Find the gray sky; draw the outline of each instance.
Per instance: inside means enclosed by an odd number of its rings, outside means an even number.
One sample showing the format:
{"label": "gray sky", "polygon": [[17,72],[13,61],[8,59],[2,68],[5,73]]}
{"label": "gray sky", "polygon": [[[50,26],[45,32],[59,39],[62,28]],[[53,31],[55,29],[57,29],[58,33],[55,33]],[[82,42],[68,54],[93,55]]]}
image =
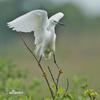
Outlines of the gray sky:
{"label": "gray sky", "polygon": [[[51,0],[51,2],[52,2],[56,5],[58,6],[62,4],[68,3],[72,3],[81,9],[85,15],[86,14],[88,16],[100,16],[100,0]],[[9,1],[13,1],[11,0],[0,0],[0,2],[4,2],[7,1],[5,2]],[[33,1],[35,0],[31,0],[29,1]],[[28,5],[27,2],[26,4]],[[44,0],[43,1],[44,3]]]}
{"label": "gray sky", "polygon": [[87,15],[91,16],[95,16],[99,15],[100,17],[100,0],[53,0],[51,1],[58,5],[65,3],[69,3],[67,2],[72,3],[73,3],[80,8],[81,8],[82,11]]}

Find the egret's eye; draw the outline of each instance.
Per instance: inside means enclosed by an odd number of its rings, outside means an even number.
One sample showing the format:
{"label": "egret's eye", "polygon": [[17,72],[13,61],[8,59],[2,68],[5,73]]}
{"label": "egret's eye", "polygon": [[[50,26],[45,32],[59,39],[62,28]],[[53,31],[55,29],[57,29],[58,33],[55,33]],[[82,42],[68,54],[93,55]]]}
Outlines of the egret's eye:
{"label": "egret's eye", "polygon": [[53,22],[57,24],[58,24],[57,21],[54,20]]}

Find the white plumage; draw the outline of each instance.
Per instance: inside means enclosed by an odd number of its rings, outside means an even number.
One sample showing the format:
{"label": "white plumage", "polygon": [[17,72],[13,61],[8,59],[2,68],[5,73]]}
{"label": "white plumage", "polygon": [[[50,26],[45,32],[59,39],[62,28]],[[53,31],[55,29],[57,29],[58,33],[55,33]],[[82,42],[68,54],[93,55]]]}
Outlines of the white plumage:
{"label": "white plumage", "polygon": [[46,58],[50,58],[50,57],[53,51],[54,53],[55,51],[55,44],[56,40],[55,27],[57,23],[54,22],[58,22],[64,15],[64,14],[60,12],[54,15],[48,19],[48,16],[46,11],[44,10],[33,10],[35,11],[31,11],[23,15],[8,23],[9,28],[13,28],[12,29],[17,31],[18,32],[22,32],[26,33],[34,31],[32,32],[34,32],[35,40],[35,46],[36,44],[35,53],[36,55],[43,56]]}

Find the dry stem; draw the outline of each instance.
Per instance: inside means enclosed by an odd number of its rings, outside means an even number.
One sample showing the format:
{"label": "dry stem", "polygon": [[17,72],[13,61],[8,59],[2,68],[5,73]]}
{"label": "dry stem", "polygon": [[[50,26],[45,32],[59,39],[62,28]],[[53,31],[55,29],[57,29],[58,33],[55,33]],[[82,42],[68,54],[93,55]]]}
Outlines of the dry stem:
{"label": "dry stem", "polygon": [[67,81],[66,93],[68,92],[69,87],[69,83],[68,78],[66,79]]}
{"label": "dry stem", "polygon": [[57,84],[56,93],[58,90],[58,85],[60,76],[63,72],[62,69],[59,69],[59,73],[57,79],[57,81],[56,86]]}
{"label": "dry stem", "polygon": [[68,91],[69,87],[69,82],[68,78],[66,79],[67,83],[66,86],[67,84],[65,94],[64,94],[65,96]]}
{"label": "dry stem", "polygon": [[56,89],[57,91],[57,87],[58,88],[55,80],[53,75],[49,66],[48,65],[48,69],[52,79],[54,84],[55,84]]}
{"label": "dry stem", "polygon": [[37,58],[34,54],[33,52],[29,47],[25,41],[20,31],[19,34],[19,35],[21,39],[24,43],[27,48],[35,59],[37,63],[39,66],[39,67],[41,70],[45,79],[50,91],[51,95],[53,99],[54,100],[54,98],[55,98],[52,90],[49,82],[45,72],[43,68],[39,62]]}

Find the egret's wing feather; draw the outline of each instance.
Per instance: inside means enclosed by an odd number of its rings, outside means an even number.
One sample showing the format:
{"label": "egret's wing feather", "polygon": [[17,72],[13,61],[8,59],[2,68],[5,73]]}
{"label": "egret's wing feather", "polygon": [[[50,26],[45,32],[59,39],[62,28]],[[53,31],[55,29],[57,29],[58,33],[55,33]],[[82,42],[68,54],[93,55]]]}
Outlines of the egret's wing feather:
{"label": "egret's wing feather", "polygon": [[49,18],[49,21],[53,20],[58,22],[64,15],[62,12],[60,12],[54,15]]}
{"label": "egret's wing feather", "polygon": [[32,11],[23,15],[24,16],[19,17],[12,21],[8,23],[9,28],[13,28],[13,30],[16,30],[18,32],[27,32],[36,31],[41,28],[41,27],[43,23],[42,19],[44,19],[41,17],[47,17],[47,12],[43,10],[35,10],[33,11]]}
{"label": "egret's wing feather", "polygon": [[43,32],[42,34],[41,31],[42,30],[44,30],[42,29],[46,27],[42,27],[46,25],[48,19],[47,12],[43,10],[35,10],[33,11],[32,11],[23,15],[8,23],[9,28],[13,28],[12,29],[17,31],[18,32],[27,32],[25,33],[34,31],[35,41],[36,46],[42,39]]}

